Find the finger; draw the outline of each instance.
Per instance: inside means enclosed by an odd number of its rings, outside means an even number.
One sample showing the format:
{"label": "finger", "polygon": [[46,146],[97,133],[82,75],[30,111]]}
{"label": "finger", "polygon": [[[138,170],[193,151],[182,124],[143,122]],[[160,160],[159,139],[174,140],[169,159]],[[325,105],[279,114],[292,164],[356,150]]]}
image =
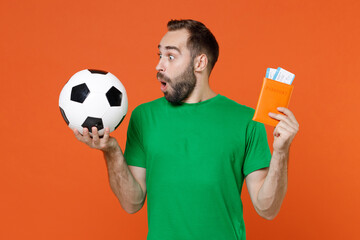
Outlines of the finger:
{"label": "finger", "polygon": [[298,128],[298,126],[296,122],[291,121],[291,119],[289,117],[282,114],[270,113],[269,114],[270,117],[280,121],[280,122],[284,122],[295,130],[299,129]]}
{"label": "finger", "polygon": [[280,134],[277,127],[276,127],[273,132],[273,136],[275,137],[279,137],[280,135]]}
{"label": "finger", "polygon": [[98,129],[96,127],[92,127],[93,140],[93,144],[96,146],[98,146],[100,142],[98,133]]}
{"label": "finger", "polygon": [[291,120],[292,121],[298,126],[299,125],[293,113],[288,109],[284,107],[278,107],[277,109],[278,111],[283,113],[288,116]]}
{"label": "finger", "polygon": [[109,138],[110,134],[110,129],[107,127],[106,126],[103,138],[104,142],[107,142]]}
{"label": "finger", "polygon": [[83,128],[83,139],[82,137],[84,143],[90,144],[91,142],[91,138],[89,133],[89,129],[87,128]]}
{"label": "finger", "polygon": [[82,136],[79,131],[75,128],[73,130],[74,134],[77,139],[77,140],[82,141]]}
{"label": "finger", "polygon": [[297,130],[291,126],[286,123],[287,122],[281,121],[280,121],[276,127],[279,129],[284,130],[282,131],[279,130],[279,132],[281,132],[285,133],[284,131],[286,131],[286,133],[290,134],[296,133]]}
{"label": "finger", "polygon": [[288,142],[290,141],[290,143],[295,136],[297,132],[294,130],[290,128],[283,122],[280,123],[282,124],[278,124],[278,125],[275,129],[273,133],[274,137],[276,138],[283,139],[283,141]]}
{"label": "finger", "polygon": [[277,126],[274,131],[273,134],[276,137],[280,137],[280,136],[285,139],[286,138],[290,137],[291,136],[291,132],[287,129],[289,128],[279,125],[281,126]]}
{"label": "finger", "polygon": [[[287,116],[283,114],[279,114],[270,112],[268,115],[272,118],[277,120],[280,121],[284,121],[288,123],[290,125],[292,125],[291,121]],[[294,123],[293,125],[295,125]]]}

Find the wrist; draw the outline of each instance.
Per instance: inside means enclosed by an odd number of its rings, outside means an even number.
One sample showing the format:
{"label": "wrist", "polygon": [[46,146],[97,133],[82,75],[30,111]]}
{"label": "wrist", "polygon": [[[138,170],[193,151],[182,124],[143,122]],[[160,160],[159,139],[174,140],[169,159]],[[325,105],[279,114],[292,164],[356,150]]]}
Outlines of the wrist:
{"label": "wrist", "polygon": [[289,154],[289,148],[281,149],[275,149],[274,147],[273,151],[273,155],[276,155],[281,157],[284,156],[288,156]]}
{"label": "wrist", "polygon": [[284,168],[288,168],[287,167],[289,156],[289,150],[276,150],[274,149],[272,154],[271,163],[273,166],[277,166],[275,168],[279,170]]}
{"label": "wrist", "polygon": [[117,145],[118,146],[113,146],[106,149],[108,150],[103,150],[103,154],[108,168],[115,169],[119,166],[121,165],[124,160],[123,154],[121,148]]}
{"label": "wrist", "polygon": [[105,148],[101,149],[105,155],[115,155],[122,154],[121,148],[120,147],[115,138],[110,138],[108,143]]}

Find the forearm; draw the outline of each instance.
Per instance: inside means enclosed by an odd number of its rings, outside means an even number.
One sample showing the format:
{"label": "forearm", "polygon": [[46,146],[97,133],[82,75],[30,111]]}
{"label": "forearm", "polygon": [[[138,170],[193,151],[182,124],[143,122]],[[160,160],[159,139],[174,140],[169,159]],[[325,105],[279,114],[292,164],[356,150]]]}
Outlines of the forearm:
{"label": "forearm", "polygon": [[287,190],[288,161],[289,154],[288,151],[282,153],[274,151],[272,157],[268,173],[258,193],[256,201],[255,208],[259,214],[263,217],[267,219],[272,219],[276,216],[279,211]]}
{"label": "forearm", "polygon": [[110,185],[112,190],[119,200],[120,203],[124,210],[129,213],[134,213],[141,209],[144,203],[145,199],[145,194],[139,183],[135,179],[132,174],[126,162],[121,150],[118,146],[115,150],[104,152],[104,157],[106,161],[108,172]]}

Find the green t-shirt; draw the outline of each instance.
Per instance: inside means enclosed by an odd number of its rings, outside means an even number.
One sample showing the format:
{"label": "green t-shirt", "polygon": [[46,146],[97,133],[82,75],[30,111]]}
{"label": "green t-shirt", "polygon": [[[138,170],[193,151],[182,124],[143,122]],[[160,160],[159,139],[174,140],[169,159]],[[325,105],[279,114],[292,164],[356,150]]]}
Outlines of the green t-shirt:
{"label": "green t-shirt", "polygon": [[148,211],[148,240],[234,240],[245,239],[245,228],[243,218],[243,208],[240,196],[245,176],[252,172],[269,166],[271,155],[269,148],[265,129],[263,124],[251,120],[255,110],[239,104],[221,95],[217,96],[203,102],[191,104],[172,105],[164,97],[138,106],[132,113],[129,125],[125,153],[126,162],[130,165],[146,168],[147,203]]}

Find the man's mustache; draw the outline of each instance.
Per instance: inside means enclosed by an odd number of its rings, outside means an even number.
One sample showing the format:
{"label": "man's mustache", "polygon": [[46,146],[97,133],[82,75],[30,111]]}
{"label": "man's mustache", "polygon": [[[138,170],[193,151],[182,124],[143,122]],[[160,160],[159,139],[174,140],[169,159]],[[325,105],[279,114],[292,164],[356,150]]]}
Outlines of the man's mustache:
{"label": "man's mustache", "polygon": [[157,79],[164,81],[168,83],[172,82],[171,81],[171,79],[165,76],[163,73],[159,72],[157,74]]}

